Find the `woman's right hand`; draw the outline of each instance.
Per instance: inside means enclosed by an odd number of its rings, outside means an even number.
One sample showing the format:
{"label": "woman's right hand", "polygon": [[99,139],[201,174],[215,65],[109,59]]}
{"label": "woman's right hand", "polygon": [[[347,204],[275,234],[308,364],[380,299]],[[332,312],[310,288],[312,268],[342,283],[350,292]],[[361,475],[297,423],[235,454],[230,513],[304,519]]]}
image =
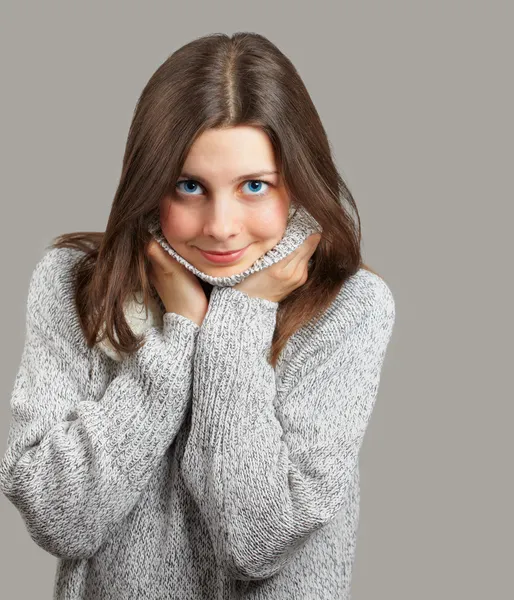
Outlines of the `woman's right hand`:
{"label": "woman's right hand", "polygon": [[195,275],[172,257],[169,253],[164,250],[156,240],[151,239],[146,248],[146,252],[151,264],[149,279],[161,298],[167,312],[172,312],[183,316],[193,321],[200,327],[208,308],[208,300],[200,282]]}

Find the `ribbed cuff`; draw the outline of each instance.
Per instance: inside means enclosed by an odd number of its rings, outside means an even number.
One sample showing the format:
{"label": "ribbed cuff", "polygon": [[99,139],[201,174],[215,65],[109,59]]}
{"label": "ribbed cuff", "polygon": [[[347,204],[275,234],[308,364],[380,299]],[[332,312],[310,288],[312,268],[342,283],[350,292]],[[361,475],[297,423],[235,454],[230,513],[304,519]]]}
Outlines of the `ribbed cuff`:
{"label": "ribbed cuff", "polygon": [[257,297],[250,296],[243,291],[232,287],[223,287],[217,286],[212,288],[209,304],[209,308],[202,325],[202,337],[213,330],[222,334],[229,334],[239,328],[243,328],[253,335],[257,335],[262,347],[270,346],[276,324],[277,312],[280,303]]}
{"label": "ribbed cuff", "polygon": [[106,421],[109,425],[105,438],[118,466],[132,478],[136,479],[152,458],[167,442],[172,440],[186,411],[191,391],[195,342],[200,329],[196,324],[183,316],[172,313],[164,313],[162,331],[154,326],[145,332],[145,343],[140,349],[123,359],[118,375],[110,384],[101,402]]}
{"label": "ribbed cuff", "polygon": [[239,427],[253,423],[257,413],[276,393],[274,371],[268,360],[275,328],[278,303],[249,296],[241,291],[226,287],[219,287],[212,290],[208,312],[201,327],[194,360],[195,378],[193,393],[193,426],[190,436],[199,441],[200,445],[220,443],[229,439]]}

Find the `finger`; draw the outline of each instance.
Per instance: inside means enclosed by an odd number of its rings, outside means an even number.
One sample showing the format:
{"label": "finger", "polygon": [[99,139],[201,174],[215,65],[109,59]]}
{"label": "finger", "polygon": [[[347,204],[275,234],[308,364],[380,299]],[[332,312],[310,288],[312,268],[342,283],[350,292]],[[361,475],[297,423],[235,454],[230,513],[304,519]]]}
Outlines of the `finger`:
{"label": "finger", "polygon": [[162,247],[156,240],[152,240],[148,245],[147,253],[154,266],[159,269],[167,272],[174,267],[175,261],[173,257],[166,251]]}
{"label": "finger", "polygon": [[151,239],[147,244],[146,249],[146,253],[149,258],[153,259],[157,254],[159,245],[155,239]]}
{"label": "finger", "polygon": [[309,242],[308,246],[310,251],[310,252],[309,256],[313,256],[312,255],[315,251],[321,239],[321,234],[319,233],[314,233],[316,234],[311,234],[307,239]]}

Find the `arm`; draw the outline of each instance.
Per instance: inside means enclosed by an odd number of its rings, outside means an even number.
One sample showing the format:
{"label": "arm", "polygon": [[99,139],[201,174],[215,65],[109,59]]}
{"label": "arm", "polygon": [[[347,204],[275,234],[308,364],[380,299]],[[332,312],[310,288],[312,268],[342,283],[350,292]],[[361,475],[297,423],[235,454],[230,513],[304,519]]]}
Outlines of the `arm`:
{"label": "arm", "polygon": [[0,489],[21,513],[32,539],[41,547],[57,557],[81,559],[91,557],[106,539],[115,525],[125,517],[134,506],[157,464],[173,441],[186,413],[190,395],[194,346],[199,327],[189,319],[173,313],[164,314],[162,332],[157,328],[148,329],[144,346],[122,362],[117,376],[111,381],[102,397],[96,400],[88,396],[90,356],[72,305],[72,299],[62,266],[55,261],[71,260],[52,248],[36,266],[30,282],[26,316],[26,339],[11,398],[12,416],[5,455],[0,463]]}
{"label": "arm", "polygon": [[182,463],[183,477],[205,519],[220,563],[232,577],[245,580],[271,577],[290,561],[296,549],[304,545],[310,535],[332,519],[345,503],[351,478],[358,462],[358,455],[377,394],[381,368],[394,320],[394,302],[389,287],[379,284],[364,302],[348,308],[336,333],[329,336],[319,330],[312,334],[304,361],[293,367],[294,385],[278,403],[274,370],[266,359],[275,327],[277,303],[252,297],[231,288],[213,288],[209,308],[199,335],[195,357],[191,429]]}

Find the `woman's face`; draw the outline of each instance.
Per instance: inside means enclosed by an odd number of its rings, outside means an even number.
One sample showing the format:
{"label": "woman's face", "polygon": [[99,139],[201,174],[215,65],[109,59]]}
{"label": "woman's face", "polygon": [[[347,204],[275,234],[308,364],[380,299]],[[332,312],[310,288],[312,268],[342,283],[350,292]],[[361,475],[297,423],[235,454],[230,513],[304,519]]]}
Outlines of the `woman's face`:
{"label": "woman's face", "polygon": [[[175,189],[162,198],[160,205],[160,221],[163,234],[175,251],[198,269],[212,276],[229,276],[243,271],[279,242],[286,229],[290,201],[276,170],[273,148],[267,135],[260,128],[248,126],[239,126],[231,128],[207,130],[195,141],[187,157]],[[242,257],[227,264],[217,264],[204,257],[200,251],[228,251],[237,250],[247,247]]]}

